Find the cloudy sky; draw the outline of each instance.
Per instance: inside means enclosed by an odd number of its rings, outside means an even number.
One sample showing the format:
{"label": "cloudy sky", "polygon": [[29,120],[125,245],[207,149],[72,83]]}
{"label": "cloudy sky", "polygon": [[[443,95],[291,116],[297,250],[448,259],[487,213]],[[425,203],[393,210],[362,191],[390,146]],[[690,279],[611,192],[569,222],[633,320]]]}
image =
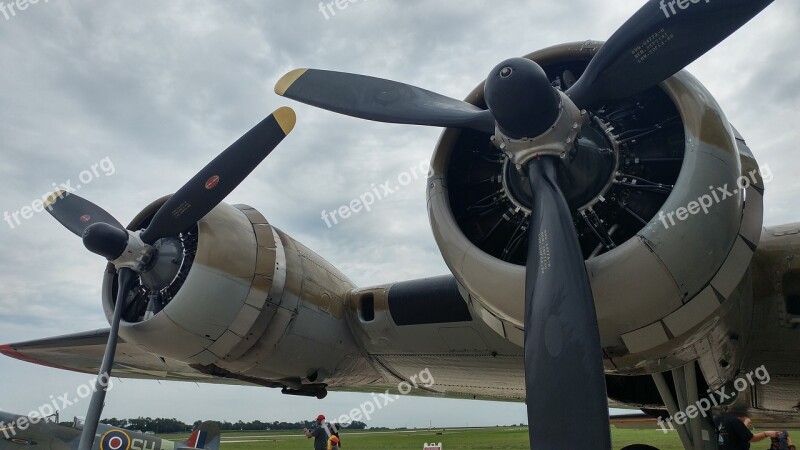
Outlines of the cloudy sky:
{"label": "cloudy sky", "polygon": [[[339,267],[360,286],[447,273],[428,226],[422,178],[376,205],[371,213],[358,215],[329,230],[319,216],[322,210],[330,210],[429,158],[439,132],[435,129],[369,123],[320,111],[275,96],[272,87],[284,72],[302,66],[363,73],[404,81],[461,99],[501,60],[555,44],[589,39],[604,40],[642,4],[642,0],[592,1],[588,0],[484,1],[359,0],[326,19],[315,2],[301,0],[216,2],[204,1],[81,2],[68,0],[41,0],[15,15],[0,16],[0,118],[1,178],[5,180],[0,212],[14,213],[69,179],[74,186],[80,173],[105,160],[107,164],[79,191],[125,223],[150,201],[173,191],[220,151],[279,106],[291,105],[300,118],[292,135],[227,199],[231,203],[247,203],[259,209],[271,221]],[[766,197],[765,223],[773,225],[795,221],[800,185],[796,112],[800,107],[800,60],[796,59],[800,2],[779,0],[764,13],[689,68],[717,98],[729,118],[747,139],[761,164],[768,164],[774,175]],[[103,261],[83,250],[82,243],[43,212],[15,226],[0,222],[0,342],[11,342],[106,327],[99,300]],[[183,419],[295,420],[313,417],[318,413],[340,414],[370,397],[332,393],[327,400],[288,398],[270,389],[135,381],[126,380],[115,388],[107,405],[106,416],[165,416]],[[368,421],[373,426],[486,425],[518,423],[526,420],[522,404],[404,398]],[[50,396],[72,391],[88,377],[0,358],[0,410],[25,412],[49,401]],[[84,415],[86,401],[63,414]]]}

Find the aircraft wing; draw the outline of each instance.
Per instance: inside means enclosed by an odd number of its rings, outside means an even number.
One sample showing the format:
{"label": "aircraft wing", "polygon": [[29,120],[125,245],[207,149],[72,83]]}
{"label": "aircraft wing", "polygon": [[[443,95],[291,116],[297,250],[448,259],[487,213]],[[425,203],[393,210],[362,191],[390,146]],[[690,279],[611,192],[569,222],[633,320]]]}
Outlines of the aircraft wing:
{"label": "aircraft wing", "polygon": [[[92,331],[5,345],[0,345],[0,353],[13,358],[32,363],[55,368],[96,375],[99,370],[110,329],[100,329]],[[139,347],[125,342],[120,337],[112,374],[124,378],[166,380],[249,385],[250,384],[239,380],[214,377],[200,372],[182,362],[157,356]]]}
{"label": "aircraft wing", "polygon": [[[81,431],[77,429],[46,421],[40,421],[36,423],[29,423],[26,416],[8,413],[0,411],[0,450],[17,450],[21,448],[38,446],[40,448],[58,448],[64,450],[74,448],[71,443],[77,444]],[[55,442],[64,443],[61,445],[51,445]]]}

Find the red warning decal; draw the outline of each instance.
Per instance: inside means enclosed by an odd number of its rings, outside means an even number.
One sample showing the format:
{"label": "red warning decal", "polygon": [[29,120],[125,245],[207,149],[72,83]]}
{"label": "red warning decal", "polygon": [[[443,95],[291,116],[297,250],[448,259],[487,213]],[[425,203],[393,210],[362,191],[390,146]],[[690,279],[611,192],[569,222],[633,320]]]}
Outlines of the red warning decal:
{"label": "red warning decal", "polygon": [[219,184],[220,178],[218,175],[215,175],[211,177],[205,182],[205,187],[208,191],[214,188]]}

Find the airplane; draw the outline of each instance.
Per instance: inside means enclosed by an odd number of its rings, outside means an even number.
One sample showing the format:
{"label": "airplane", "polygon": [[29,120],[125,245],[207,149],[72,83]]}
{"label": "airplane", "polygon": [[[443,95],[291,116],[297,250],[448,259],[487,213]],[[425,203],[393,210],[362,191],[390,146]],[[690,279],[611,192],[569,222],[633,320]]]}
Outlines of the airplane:
{"label": "airplane", "polygon": [[[53,418],[33,418],[23,415],[0,412],[0,450],[26,450],[32,448],[38,450],[77,450],[84,423],[81,419],[75,417],[72,426],[60,425],[56,414]],[[220,432],[218,423],[206,421],[200,424],[185,442],[180,444],[151,435],[99,423],[91,448],[95,450],[186,450],[190,449],[219,450],[220,440]]]}
{"label": "airplane", "polygon": [[[125,227],[101,208],[73,194],[54,193],[47,210],[92,251],[110,261],[103,278],[103,306],[111,328],[0,346],[2,354],[55,368],[120,377],[266,386],[287,394],[324,398],[328,391],[393,392],[427,368],[437,381],[413,393],[458,398],[527,401],[531,448],[610,448],[608,406],[640,409],[658,418],[669,414],[686,449],[716,449],[713,424],[706,415],[688,413],[707,403],[712,413],[739,412],[760,422],[796,427],[800,392],[796,326],[800,320],[796,252],[800,245],[800,224],[763,228],[763,197],[768,176],[707,89],[683,69],[768,7],[772,0],[648,1],[605,43],[590,41],[558,45],[502,62],[462,101],[397,82],[352,74],[309,69],[291,71],[275,84],[277,95],[361,119],[445,128],[433,153],[426,200],[433,233],[451,275],[359,288],[328,262],[267,221],[266,216],[250,206],[221,202],[291,131],[297,121],[291,108],[280,108],[246,134],[172,195],[151,203]],[[105,389],[96,389],[85,430],[99,419]]]}

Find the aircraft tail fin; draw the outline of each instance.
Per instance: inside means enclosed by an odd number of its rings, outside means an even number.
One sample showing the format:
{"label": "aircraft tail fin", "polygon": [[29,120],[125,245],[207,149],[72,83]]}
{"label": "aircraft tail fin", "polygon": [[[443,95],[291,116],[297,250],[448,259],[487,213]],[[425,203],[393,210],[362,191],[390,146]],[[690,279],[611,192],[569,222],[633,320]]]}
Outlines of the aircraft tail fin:
{"label": "aircraft tail fin", "polygon": [[200,424],[192,433],[183,446],[178,447],[177,450],[195,449],[212,450],[219,450],[220,442],[220,430],[219,425],[215,422],[207,421]]}

